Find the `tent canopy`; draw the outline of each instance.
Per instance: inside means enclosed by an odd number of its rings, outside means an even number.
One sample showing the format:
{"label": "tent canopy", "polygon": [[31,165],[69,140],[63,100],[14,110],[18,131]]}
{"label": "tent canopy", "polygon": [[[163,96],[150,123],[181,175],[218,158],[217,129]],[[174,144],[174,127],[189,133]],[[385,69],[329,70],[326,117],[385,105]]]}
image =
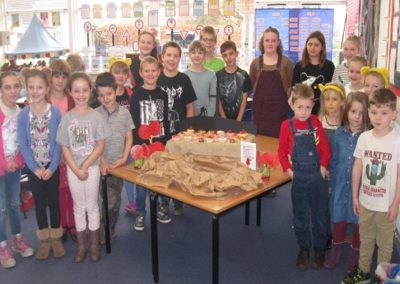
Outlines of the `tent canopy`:
{"label": "tent canopy", "polygon": [[56,57],[65,53],[68,49],[66,48],[51,35],[43,26],[36,14],[34,14],[31,21],[29,26],[13,51],[5,53],[8,58],[20,58],[24,59],[37,58],[52,57]]}

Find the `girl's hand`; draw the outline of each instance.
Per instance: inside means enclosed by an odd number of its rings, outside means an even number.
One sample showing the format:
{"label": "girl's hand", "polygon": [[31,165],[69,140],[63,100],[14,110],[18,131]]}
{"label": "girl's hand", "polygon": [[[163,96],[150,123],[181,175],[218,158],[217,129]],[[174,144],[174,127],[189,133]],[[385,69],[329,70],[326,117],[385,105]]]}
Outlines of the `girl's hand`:
{"label": "girl's hand", "polygon": [[108,169],[109,169],[108,165],[104,164],[101,164],[100,167],[100,171],[103,176],[107,175],[108,173]]}
{"label": "girl's hand", "polygon": [[6,171],[11,173],[15,172],[18,167],[17,162],[16,164],[15,160],[10,160],[9,162],[8,160]]}
{"label": "girl's hand", "polygon": [[329,174],[327,170],[324,166],[320,166],[320,171],[322,176],[324,180],[328,180]]}
{"label": "girl's hand", "polygon": [[110,168],[112,169],[117,168],[126,164],[126,160],[122,159],[120,159],[116,160],[113,164],[111,164]]}
{"label": "girl's hand", "polygon": [[293,177],[294,173],[293,170],[289,168],[286,172],[293,181]]}
{"label": "girl's hand", "polygon": [[45,181],[49,180],[52,176],[53,172],[52,174],[51,170],[47,169],[43,171],[42,175],[42,179]]}
{"label": "girl's hand", "polygon": [[360,206],[359,208],[359,203],[358,199],[354,200],[356,199],[353,199],[353,210],[356,216],[359,216]]}
{"label": "girl's hand", "polygon": [[77,173],[76,174],[79,179],[79,180],[83,181],[87,180],[88,176],[88,171],[83,169],[78,169]]}
{"label": "girl's hand", "polygon": [[397,217],[398,213],[398,206],[393,206],[393,203],[389,208],[389,210],[386,215],[387,220],[390,222],[394,221]]}
{"label": "girl's hand", "polygon": [[43,172],[43,168],[39,168],[34,172],[35,176],[39,179],[42,179]]}

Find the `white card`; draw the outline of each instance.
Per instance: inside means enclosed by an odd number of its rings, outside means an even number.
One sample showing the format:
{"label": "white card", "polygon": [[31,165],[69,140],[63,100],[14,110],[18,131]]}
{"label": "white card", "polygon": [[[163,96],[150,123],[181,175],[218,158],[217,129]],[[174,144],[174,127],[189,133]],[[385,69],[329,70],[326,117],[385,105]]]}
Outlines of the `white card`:
{"label": "white card", "polygon": [[256,153],[257,149],[256,147],[256,143],[242,141],[241,144],[241,162],[243,163],[253,170],[256,170]]}

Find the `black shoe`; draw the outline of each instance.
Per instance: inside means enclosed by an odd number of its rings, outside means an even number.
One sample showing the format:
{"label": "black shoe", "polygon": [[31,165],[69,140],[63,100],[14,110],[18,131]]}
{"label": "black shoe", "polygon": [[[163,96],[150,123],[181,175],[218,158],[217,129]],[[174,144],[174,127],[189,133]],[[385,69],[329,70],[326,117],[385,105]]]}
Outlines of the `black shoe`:
{"label": "black shoe", "polygon": [[321,268],[324,262],[325,256],[324,252],[322,251],[315,251],[312,263],[311,264],[311,265],[313,269],[317,269]]}
{"label": "black shoe", "polygon": [[72,234],[71,231],[69,232],[71,240],[75,242],[76,244],[77,242],[77,238],[76,234]]}
{"label": "black shoe", "polygon": [[326,250],[330,250],[332,247],[332,234],[330,234],[328,238],[328,240],[326,246]]}
{"label": "black shoe", "polygon": [[308,268],[309,262],[309,249],[301,249],[299,253],[297,258],[296,267],[301,270],[305,270]]}
{"label": "black shoe", "polygon": [[61,239],[62,243],[65,243],[67,240],[67,231],[65,231],[62,236]]}

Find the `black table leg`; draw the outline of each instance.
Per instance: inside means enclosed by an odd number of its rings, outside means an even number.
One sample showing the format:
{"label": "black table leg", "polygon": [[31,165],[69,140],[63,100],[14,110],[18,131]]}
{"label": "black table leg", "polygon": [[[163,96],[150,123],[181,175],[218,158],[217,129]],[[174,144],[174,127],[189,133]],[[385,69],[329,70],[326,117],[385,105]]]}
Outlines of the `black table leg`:
{"label": "black table leg", "polygon": [[105,212],[105,235],[106,251],[109,255],[111,252],[110,232],[109,218],[108,205],[107,185],[107,176],[102,176],[101,181],[102,179],[102,193],[103,203]]}
{"label": "black table leg", "polygon": [[245,205],[245,225],[249,225],[249,221],[250,207],[250,202],[246,202]]}
{"label": "black table leg", "polygon": [[258,197],[257,200],[257,208],[256,225],[259,226],[260,226],[261,220],[261,197]]}
{"label": "black table leg", "polygon": [[156,216],[157,208],[157,204],[158,194],[155,193],[150,191],[150,209],[151,231],[151,239],[152,261],[153,282],[158,284],[159,280],[159,276],[158,255],[158,246],[157,225],[157,220]]}
{"label": "black table leg", "polygon": [[219,280],[219,216],[217,215],[213,215],[212,226],[212,271],[213,279],[212,283],[214,284],[218,284]]}

